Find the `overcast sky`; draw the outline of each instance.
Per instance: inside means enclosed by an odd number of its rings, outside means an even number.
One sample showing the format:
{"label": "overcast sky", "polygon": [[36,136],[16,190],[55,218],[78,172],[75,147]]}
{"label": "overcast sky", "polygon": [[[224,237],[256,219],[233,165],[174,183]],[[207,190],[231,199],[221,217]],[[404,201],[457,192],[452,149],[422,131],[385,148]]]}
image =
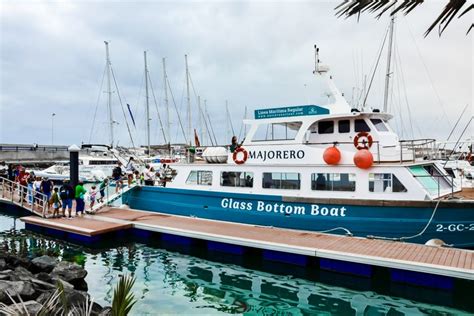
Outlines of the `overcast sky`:
{"label": "overcast sky", "polygon": [[[389,15],[377,20],[370,14],[363,15],[360,21],[334,17],[334,6],[340,1],[251,1],[210,1],[206,2],[176,1],[167,2],[149,1],[0,1],[1,76],[0,81],[0,143],[29,143],[50,144],[52,140],[52,113],[56,113],[54,120],[54,144],[66,144],[86,142],[105,143],[109,142],[105,87],[100,88],[105,64],[104,40],[110,41],[110,55],[123,105],[130,103],[138,127],[131,127],[135,144],[146,144],[143,50],[147,51],[151,78],[160,113],[165,121],[161,59],[166,56],[168,75],[177,108],[186,122],[184,53],[189,55],[189,67],[196,94],[207,100],[208,110],[219,142],[227,142],[225,100],[229,103],[235,133],[238,134],[246,105],[251,117],[254,109],[291,105],[327,103],[326,88],[312,75],[314,43],[321,48],[320,60],[330,65],[335,82],[350,102],[358,97],[366,74],[368,81],[389,21]],[[445,139],[465,106],[470,105],[457,131],[464,127],[473,111],[473,33],[465,35],[473,15],[452,22],[441,38],[434,32],[424,39],[423,33],[440,12],[446,1],[428,1],[407,17],[399,16],[396,23],[394,76],[390,110],[396,117],[392,124],[405,137],[431,137]],[[386,60],[384,52],[368,98],[368,106],[382,108],[384,75]],[[114,87],[113,106],[116,140],[122,145],[130,145],[124,116]],[[151,96],[152,143],[163,143],[154,100]],[[172,117],[171,142],[183,141],[173,103],[170,101]],[[192,90],[193,125],[198,128],[196,98]],[[91,133],[96,106],[98,110],[94,128]]]}

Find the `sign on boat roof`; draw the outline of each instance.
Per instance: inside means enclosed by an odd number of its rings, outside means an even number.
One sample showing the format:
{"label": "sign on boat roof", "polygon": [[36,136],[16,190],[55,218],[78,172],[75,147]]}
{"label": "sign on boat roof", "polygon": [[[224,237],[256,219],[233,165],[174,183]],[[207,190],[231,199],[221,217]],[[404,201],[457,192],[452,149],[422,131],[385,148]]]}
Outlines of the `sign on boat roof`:
{"label": "sign on boat roof", "polygon": [[325,114],[329,114],[329,109],[324,108],[316,105],[301,105],[299,106],[292,106],[277,108],[259,109],[255,110],[255,119],[262,119],[277,118],[298,116],[321,115]]}

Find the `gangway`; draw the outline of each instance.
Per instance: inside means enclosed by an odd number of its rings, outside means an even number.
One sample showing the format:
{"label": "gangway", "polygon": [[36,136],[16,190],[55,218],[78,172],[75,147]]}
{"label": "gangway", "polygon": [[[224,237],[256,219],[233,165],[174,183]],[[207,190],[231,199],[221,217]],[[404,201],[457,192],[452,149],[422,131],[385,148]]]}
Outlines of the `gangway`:
{"label": "gangway", "polygon": [[117,192],[111,195],[109,195],[110,181],[109,183],[105,188],[106,195],[104,200],[99,203],[96,203],[93,207],[88,210],[85,211],[90,214],[94,214],[96,213],[103,208],[107,206],[111,206],[113,202],[117,201],[118,199],[122,198],[123,194],[133,189],[138,186],[140,186],[136,183],[132,183],[129,187],[128,184],[126,187],[122,188]]}
{"label": "gangway", "polygon": [[18,183],[2,177],[0,177],[0,201],[16,205],[17,206],[34,214],[44,218],[49,218],[49,209],[48,196],[40,192],[34,190]]}

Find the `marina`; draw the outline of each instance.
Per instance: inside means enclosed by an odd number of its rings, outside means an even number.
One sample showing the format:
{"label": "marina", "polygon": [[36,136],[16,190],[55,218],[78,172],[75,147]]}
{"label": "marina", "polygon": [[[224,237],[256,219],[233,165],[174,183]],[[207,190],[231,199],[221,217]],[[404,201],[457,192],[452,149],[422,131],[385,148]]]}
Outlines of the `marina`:
{"label": "marina", "polygon": [[[65,6],[40,0],[33,9],[23,2],[0,8],[3,62],[0,95],[0,315],[219,315],[470,315],[474,313],[474,122],[472,110],[472,46],[472,23],[465,18],[474,8],[462,1],[446,0],[446,7],[426,2],[349,0],[338,3],[255,3],[239,1],[230,3],[126,3],[107,6],[99,1]],[[376,14],[377,24],[361,17]],[[17,38],[22,38],[26,46],[17,46]]]}

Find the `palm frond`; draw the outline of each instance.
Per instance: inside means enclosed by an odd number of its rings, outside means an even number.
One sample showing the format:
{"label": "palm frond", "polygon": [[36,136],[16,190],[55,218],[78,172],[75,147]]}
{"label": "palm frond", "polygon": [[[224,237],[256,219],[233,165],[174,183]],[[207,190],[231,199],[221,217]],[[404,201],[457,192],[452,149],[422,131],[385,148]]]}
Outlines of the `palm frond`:
{"label": "palm frond", "polygon": [[121,276],[119,281],[114,290],[114,292],[112,304],[112,308],[111,312],[112,316],[126,316],[130,311],[136,303],[137,301],[131,291],[134,285],[136,279],[133,277],[127,275],[125,276]]}
{"label": "palm frond", "polygon": [[0,303],[0,314],[8,316],[30,316],[30,315],[23,301],[18,293],[17,292],[18,302],[13,299],[7,291],[6,293],[7,295],[13,304],[9,305],[3,304],[5,303]]}
{"label": "palm frond", "polygon": [[[392,15],[402,11],[405,16],[409,14],[417,7],[424,3],[424,0],[382,0],[378,1],[370,0],[345,0],[335,7],[337,17],[345,16],[347,18],[355,15],[359,16],[363,13],[367,11],[370,13],[378,13],[375,18],[379,18],[392,7],[391,14]],[[425,38],[437,25],[439,29],[439,35],[441,35],[454,18],[466,4],[466,0],[445,0],[448,2],[440,14],[430,26],[424,34]],[[469,11],[474,9],[474,5],[472,4],[457,16],[460,18]],[[472,24],[466,34],[473,28]]]}
{"label": "palm frond", "polygon": [[86,299],[82,304],[78,306],[74,306],[70,312],[69,312],[68,316],[88,316],[92,315],[93,301],[93,299],[89,300],[90,299]]}

